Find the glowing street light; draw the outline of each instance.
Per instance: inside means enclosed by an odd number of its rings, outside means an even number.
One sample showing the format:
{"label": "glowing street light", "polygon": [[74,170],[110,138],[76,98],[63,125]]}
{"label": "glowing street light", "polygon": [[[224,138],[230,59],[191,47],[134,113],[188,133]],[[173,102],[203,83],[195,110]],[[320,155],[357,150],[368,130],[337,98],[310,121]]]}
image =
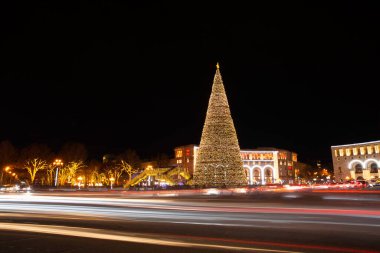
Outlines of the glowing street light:
{"label": "glowing street light", "polygon": [[53,163],[53,164],[56,168],[55,182],[54,185],[56,188],[58,180],[58,175],[59,167],[64,165],[63,164],[63,163],[61,159],[56,159]]}
{"label": "glowing street light", "polygon": [[113,177],[110,178],[111,186],[111,191],[113,188],[112,187],[113,183],[115,180],[115,178]]}

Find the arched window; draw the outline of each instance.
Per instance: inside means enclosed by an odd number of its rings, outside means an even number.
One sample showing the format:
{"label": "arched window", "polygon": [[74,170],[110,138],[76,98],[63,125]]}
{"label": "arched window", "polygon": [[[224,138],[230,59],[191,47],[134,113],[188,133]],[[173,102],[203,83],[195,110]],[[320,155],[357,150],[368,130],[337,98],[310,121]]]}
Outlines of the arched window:
{"label": "arched window", "polygon": [[363,173],[363,168],[361,164],[356,164],[355,167],[355,173]]}
{"label": "arched window", "polygon": [[255,169],[254,172],[254,177],[253,177],[255,182],[260,182],[260,170],[259,169]]}
{"label": "arched window", "polygon": [[264,173],[265,177],[266,184],[267,183],[272,183],[273,178],[272,177],[272,173],[271,169],[266,169]]}
{"label": "arched window", "polygon": [[376,163],[372,163],[370,166],[370,173],[378,173],[378,165]]}

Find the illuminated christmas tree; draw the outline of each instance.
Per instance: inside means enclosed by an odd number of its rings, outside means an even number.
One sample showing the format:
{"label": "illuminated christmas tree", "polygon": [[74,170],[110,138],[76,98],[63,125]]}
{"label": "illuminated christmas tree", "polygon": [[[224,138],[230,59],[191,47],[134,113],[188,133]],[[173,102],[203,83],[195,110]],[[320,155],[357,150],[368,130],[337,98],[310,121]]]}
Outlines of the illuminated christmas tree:
{"label": "illuminated christmas tree", "polygon": [[215,75],[207,112],[202,134],[200,145],[196,159],[194,175],[194,184],[198,186],[207,187],[229,187],[246,185],[247,181],[243,167],[237,136],[233,121],[231,116],[228,102],[218,64]]}

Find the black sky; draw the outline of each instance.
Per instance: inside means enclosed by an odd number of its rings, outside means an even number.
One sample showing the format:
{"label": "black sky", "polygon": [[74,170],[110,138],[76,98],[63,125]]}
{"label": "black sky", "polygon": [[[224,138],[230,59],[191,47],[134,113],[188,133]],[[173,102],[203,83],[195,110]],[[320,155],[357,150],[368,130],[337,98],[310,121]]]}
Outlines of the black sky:
{"label": "black sky", "polygon": [[163,151],[171,155],[174,146],[199,142],[216,64],[219,61],[241,148],[253,148],[267,146],[289,149],[298,152],[300,160],[320,159],[329,162],[331,145],[376,140],[380,139],[379,86],[379,9],[369,3],[344,1],[340,2],[300,1],[243,1],[239,4],[235,1],[203,1],[208,3],[156,1],[152,3],[144,1],[6,1],[1,4],[1,69],[1,109],[0,140],[8,139],[19,147],[35,142],[44,142],[57,150],[65,141],[78,141],[87,144],[92,156],[134,148],[145,158]]}

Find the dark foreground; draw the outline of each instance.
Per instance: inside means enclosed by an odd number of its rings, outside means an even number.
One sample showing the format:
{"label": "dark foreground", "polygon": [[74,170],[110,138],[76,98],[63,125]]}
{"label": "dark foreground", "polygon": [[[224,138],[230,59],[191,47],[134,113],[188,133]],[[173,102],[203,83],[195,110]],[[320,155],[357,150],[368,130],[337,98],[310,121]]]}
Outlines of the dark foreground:
{"label": "dark foreground", "polygon": [[279,193],[264,192],[253,195],[213,196],[149,197],[131,198],[125,193],[88,193],[84,195],[79,193],[52,193],[0,194],[0,252],[155,252],[310,252],[380,252],[380,197],[378,193],[321,193],[283,192]]}

